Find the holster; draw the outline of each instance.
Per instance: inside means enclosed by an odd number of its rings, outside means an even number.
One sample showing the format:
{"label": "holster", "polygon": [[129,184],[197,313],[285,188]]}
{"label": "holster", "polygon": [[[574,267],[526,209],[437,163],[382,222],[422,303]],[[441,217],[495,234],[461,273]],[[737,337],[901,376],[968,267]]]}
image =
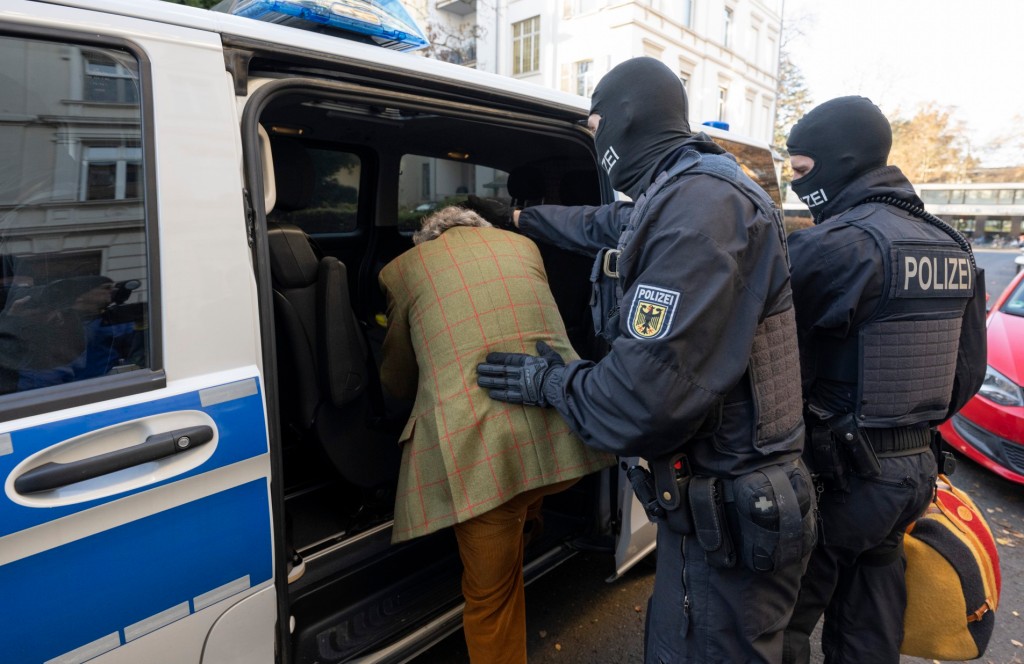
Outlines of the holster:
{"label": "holster", "polygon": [[693,478],[689,483],[688,494],[695,532],[698,542],[704,551],[708,565],[715,568],[733,568],[736,564],[737,556],[726,514],[725,499],[725,491],[722,479],[715,477],[699,476]]}
{"label": "holster", "polygon": [[649,462],[653,474],[658,504],[665,510],[661,521],[673,531],[681,535],[690,535],[694,531],[687,499],[688,495],[687,488],[692,478],[686,454],[675,454]]}
{"label": "holster", "polygon": [[815,473],[832,491],[848,492],[848,480],[846,466],[839,447],[833,436],[830,428],[823,424],[817,424],[808,428],[810,435],[811,464]]}
{"label": "holster", "polygon": [[849,462],[851,470],[856,474],[863,477],[878,477],[881,472],[881,467],[874,449],[871,443],[857,425],[852,413],[833,417],[827,420],[827,424],[833,435],[843,447]]}

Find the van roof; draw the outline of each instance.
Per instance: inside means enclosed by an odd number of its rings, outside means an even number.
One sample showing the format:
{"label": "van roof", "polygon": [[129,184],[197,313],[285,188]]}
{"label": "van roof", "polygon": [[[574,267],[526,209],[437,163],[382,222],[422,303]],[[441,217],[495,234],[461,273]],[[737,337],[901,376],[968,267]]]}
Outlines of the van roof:
{"label": "van roof", "polygon": [[[400,52],[331,35],[302,31],[298,28],[259,21],[226,13],[175,4],[161,0],[33,0],[49,4],[72,7],[216,33],[228,38],[239,38],[267,44],[269,51],[275,45],[293,52],[298,50],[336,57],[341,56],[362,65],[395,70],[462,86],[472,86],[500,97],[524,97],[575,114],[586,115],[590,107],[587,98],[513,78],[424,57],[413,53]],[[710,135],[760,147],[768,147],[765,142],[707,126],[695,128]]]}
{"label": "van roof", "polygon": [[526,96],[585,113],[590,109],[586,99],[532,83],[423,57],[414,53],[405,53],[326,34],[303,31],[299,28],[260,21],[227,13],[202,9],[156,0],[36,0],[52,4],[68,6],[234,36],[289,48],[345,57],[363,64],[395,68],[413,72],[421,75],[451,80],[456,78],[464,85],[474,85],[501,93]]}

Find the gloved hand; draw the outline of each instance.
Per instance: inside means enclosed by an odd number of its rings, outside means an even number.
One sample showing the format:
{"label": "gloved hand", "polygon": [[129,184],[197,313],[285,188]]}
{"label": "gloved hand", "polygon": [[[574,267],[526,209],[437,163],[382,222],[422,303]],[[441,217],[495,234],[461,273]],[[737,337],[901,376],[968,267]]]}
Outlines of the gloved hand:
{"label": "gloved hand", "polygon": [[506,402],[547,407],[549,402],[544,393],[544,385],[554,372],[565,371],[565,363],[560,355],[543,341],[538,341],[536,345],[539,356],[517,353],[489,353],[485,363],[477,364],[477,382],[479,386],[489,390],[489,396],[493,399]]}
{"label": "gloved hand", "polygon": [[472,210],[496,227],[508,230],[516,230],[512,218],[514,209],[499,199],[483,198],[470,194],[461,206],[467,209]]}

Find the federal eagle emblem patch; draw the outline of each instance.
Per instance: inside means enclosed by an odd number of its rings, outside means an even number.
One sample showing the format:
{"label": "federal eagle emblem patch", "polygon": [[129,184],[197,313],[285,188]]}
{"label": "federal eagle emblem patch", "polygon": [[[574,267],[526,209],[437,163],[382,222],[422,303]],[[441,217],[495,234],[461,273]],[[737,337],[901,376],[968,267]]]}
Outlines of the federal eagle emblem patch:
{"label": "federal eagle emblem patch", "polygon": [[679,292],[642,284],[637,287],[629,314],[629,331],[635,337],[641,339],[657,339],[667,334],[676,310],[676,306],[680,298]]}

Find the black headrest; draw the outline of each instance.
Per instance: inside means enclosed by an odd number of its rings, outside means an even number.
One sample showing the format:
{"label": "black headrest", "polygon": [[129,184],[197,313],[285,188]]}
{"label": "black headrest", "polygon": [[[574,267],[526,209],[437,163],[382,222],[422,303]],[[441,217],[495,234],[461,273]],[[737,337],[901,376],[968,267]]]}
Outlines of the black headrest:
{"label": "black headrest", "polygon": [[559,187],[560,198],[559,204],[572,206],[579,205],[600,205],[600,188],[596,172],[583,170],[565,173],[561,180]]}
{"label": "black headrest", "polygon": [[275,137],[271,142],[271,150],[273,161],[276,190],[276,199],[275,210],[292,211],[306,208],[310,203],[315,183],[315,171],[311,156],[302,144],[292,139]]}
{"label": "black headrest", "polygon": [[543,172],[534,166],[519,166],[510,172],[507,179],[507,189],[511,198],[518,200],[542,200],[545,196],[545,184]]}
{"label": "black headrest", "polygon": [[272,277],[276,285],[286,289],[307,287],[317,281],[319,261],[306,234],[299,227],[289,224],[268,224],[268,242]]}

